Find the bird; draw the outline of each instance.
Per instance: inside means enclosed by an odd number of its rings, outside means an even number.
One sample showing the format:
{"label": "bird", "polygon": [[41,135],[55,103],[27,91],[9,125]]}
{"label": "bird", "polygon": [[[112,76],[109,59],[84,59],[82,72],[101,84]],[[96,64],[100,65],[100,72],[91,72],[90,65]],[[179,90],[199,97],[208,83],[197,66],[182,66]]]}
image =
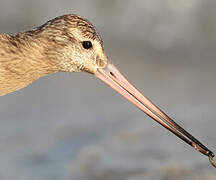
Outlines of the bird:
{"label": "bird", "polygon": [[157,122],[198,151],[203,154],[209,157],[211,163],[215,168],[216,166],[213,159],[215,154],[211,151],[198,140],[179,125],[154,104],[131,84],[120,72],[108,58],[105,53],[102,39],[96,29],[88,20],[81,16],[74,14],[66,14],[53,19],[40,26],[29,31],[21,32],[15,35],[3,34],[0,33],[0,96],[2,96],[13,92],[25,87],[39,78],[53,73],[62,72],[86,72],[94,75],[123,96]]}

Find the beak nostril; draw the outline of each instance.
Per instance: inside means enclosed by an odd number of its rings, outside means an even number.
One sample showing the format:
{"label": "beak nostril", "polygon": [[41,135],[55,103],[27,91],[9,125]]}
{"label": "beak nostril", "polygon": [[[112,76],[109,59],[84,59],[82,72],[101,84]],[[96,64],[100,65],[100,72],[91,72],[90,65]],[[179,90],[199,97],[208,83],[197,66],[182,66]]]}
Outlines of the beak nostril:
{"label": "beak nostril", "polygon": [[110,71],[110,75],[115,78],[116,78],[116,77],[113,72]]}

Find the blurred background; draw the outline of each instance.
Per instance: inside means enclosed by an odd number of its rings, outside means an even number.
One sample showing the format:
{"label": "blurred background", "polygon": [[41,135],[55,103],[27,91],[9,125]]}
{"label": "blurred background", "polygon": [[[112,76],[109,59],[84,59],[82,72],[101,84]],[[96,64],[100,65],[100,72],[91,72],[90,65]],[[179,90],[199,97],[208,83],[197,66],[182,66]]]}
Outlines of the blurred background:
{"label": "blurred background", "polygon": [[[216,180],[215,170],[209,163],[207,158],[194,150],[148,117],[93,76],[85,73],[58,73],[40,79],[29,86],[17,92],[1,97],[0,110],[0,179],[5,180],[60,180],[139,180],[143,179],[160,180],[182,179],[187,180]],[[216,86],[215,82],[216,74],[216,10],[216,0],[210,0],[109,0],[36,0],[9,0],[0,2],[0,32],[13,34],[34,28],[57,16],[70,13],[79,14],[87,18],[96,26],[104,41],[105,51],[113,62],[130,81],[148,97],[172,117],[181,125],[216,153],[216,123],[215,119],[216,103]]]}

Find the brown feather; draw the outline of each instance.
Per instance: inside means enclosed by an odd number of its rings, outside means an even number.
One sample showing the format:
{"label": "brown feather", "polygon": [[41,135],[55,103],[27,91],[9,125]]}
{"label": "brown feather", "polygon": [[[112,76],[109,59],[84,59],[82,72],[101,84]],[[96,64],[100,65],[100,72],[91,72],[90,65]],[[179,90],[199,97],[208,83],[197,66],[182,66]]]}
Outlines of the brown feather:
{"label": "brown feather", "polygon": [[[97,64],[93,63],[95,61],[95,57],[99,58],[104,57],[104,61],[106,61],[106,56],[104,55],[102,42],[93,25],[85,19],[76,15],[65,15],[47,22],[43,25],[30,31],[23,32],[13,36],[0,34],[0,95],[4,95],[22,88],[42,76],[60,71],[66,71],[70,72],[75,71],[86,71],[94,74]],[[87,51],[81,46],[81,42],[85,40],[90,40],[94,45],[94,49]],[[99,60],[100,64],[103,61]]]}

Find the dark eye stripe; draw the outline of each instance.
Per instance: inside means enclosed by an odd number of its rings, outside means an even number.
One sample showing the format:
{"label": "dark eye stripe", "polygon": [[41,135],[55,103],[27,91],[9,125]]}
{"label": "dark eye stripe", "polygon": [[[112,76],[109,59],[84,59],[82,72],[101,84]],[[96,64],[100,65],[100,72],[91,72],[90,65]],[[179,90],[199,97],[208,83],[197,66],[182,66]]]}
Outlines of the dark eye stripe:
{"label": "dark eye stripe", "polygon": [[82,42],[83,48],[88,49],[89,49],[93,46],[92,45],[91,41],[84,41]]}

